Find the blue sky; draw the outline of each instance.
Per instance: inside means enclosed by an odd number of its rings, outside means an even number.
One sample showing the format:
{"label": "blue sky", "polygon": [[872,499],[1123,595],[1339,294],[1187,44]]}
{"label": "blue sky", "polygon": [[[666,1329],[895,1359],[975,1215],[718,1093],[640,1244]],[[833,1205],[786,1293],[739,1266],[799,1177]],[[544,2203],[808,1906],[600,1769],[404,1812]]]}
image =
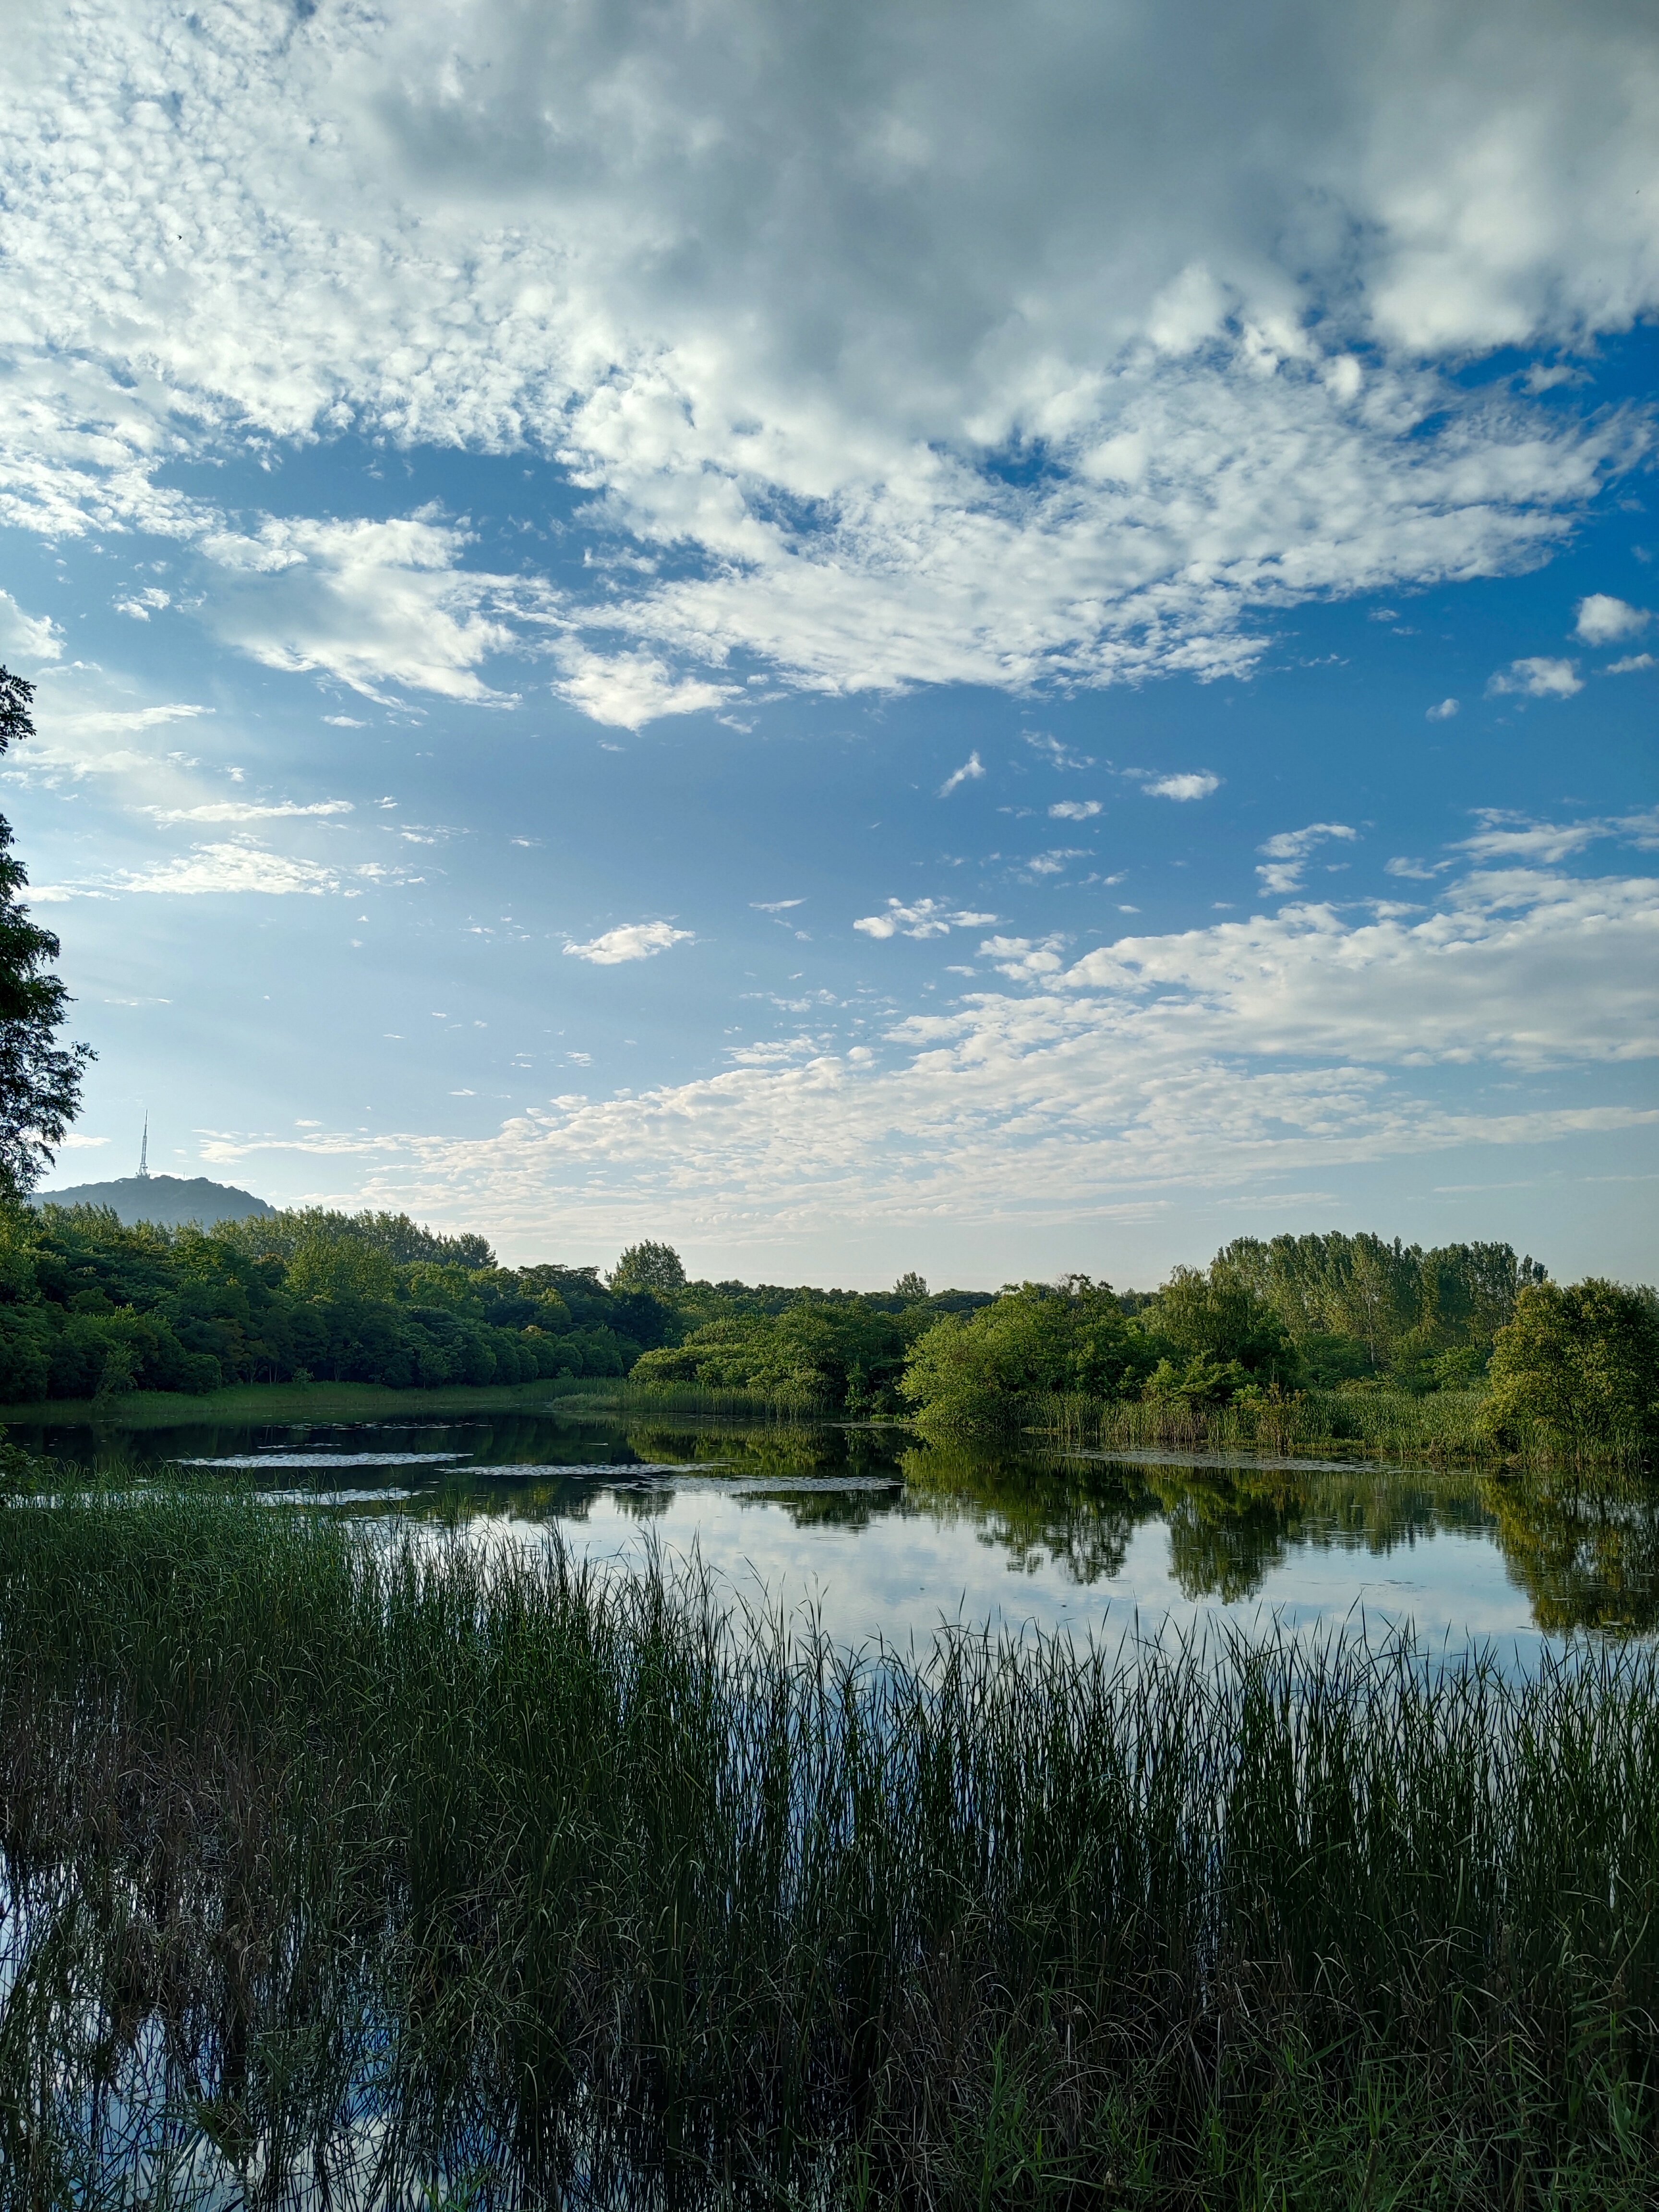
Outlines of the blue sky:
{"label": "blue sky", "polygon": [[848,9],[822,22],[731,4],[693,9],[246,6],[218,15],[129,3],[27,10],[0,228],[12,313],[0,356],[0,653],[38,682],[38,741],[8,762],[3,799],[98,1061],[58,1183],[128,1170],[148,1109],[155,1164],[234,1180],[281,1202],[386,1203],[492,1234],[505,1256],[604,1260],[639,1234],[669,1236],[698,1273],[884,1284],[905,1267],[963,1283],[1076,1267],[1139,1284],[1241,1232],[1364,1224],[1425,1240],[1502,1236],[1571,1273],[1655,1273],[1658,599],[1659,35],[1637,8],[1389,9],[1337,40],[1328,9],[1289,4],[1245,47],[1220,5],[1039,10]]}

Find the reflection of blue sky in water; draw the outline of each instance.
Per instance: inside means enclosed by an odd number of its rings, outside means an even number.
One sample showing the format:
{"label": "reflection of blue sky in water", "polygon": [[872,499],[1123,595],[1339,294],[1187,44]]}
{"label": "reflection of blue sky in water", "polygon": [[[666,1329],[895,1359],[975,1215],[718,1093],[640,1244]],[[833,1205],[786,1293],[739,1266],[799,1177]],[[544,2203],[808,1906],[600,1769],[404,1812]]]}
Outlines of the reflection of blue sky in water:
{"label": "reflection of blue sky in water", "polygon": [[1379,1625],[1413,1621],[1421,1638],[1537,1638],[1528,1603],[1489,1536],[1447,1532],[1417,1537],[1381,1558],[1354,1543],[1297,1547],[1282,1565],[1268,1571],[1256,1595],[1230,1604],[1187,1595],[1171,1571],[1170,1528],[1156,1520],[1133,1530],[1120,1573],[1082,1584],[1064,1562],[1035,1554],[1016,1557],[996,1541],[994,1518],[969,1506],[901,1510],[858,1528],[797,1525],[780,1502],[724,1495],[702,1484],[669,1496],[647,1522],[611,1493],[596,1497],[585,1519],[557,1524],[575,1554],[603,1559],[638,1559],[653,1540],[668,1557],[692,1555],[740,1594],[793,1607],[810,1603],[837,1640],[928,1638],[943,1620],[1117,1636],[1135,1627],[1188,1629],[1224,1617],[1241,1625],[1270,1625],[1275,1613],[1294,1628],[1341,1623],[1361,1607]]}
{"label": "reflection of blue sky in water", "polygon": [[539,1542],[556,1529],[578,1558],[630,1565],[656,1546],[668,1563],[699,1561],[734,1598],[774,1612],[812,1610],[837,1639],[925,1640],[944,1623],[1066,1631],[1115,1642],[1135,1629],[1189,1633],[1223,1621],[1255,1632],[1328,1630],[1363,1619],[1372,1632],[1410,1626],[1428,1644],[1475,1638],[1537,1650],[1543,1635],[1580,1626],[1652,1632],[1659,1623],[1659,1494],[1643,1486],[1388,1468],[1338,1460],[1252,1461],[1146,1450],[1122,1457],[922,1445],[902,1430],[520,1413],[357,1424],[15,1429],[25,1448],[141,1481],[171,1465],[246,1483],[273,1504],[301,1504],[315,1495],[359,1517],[381,1510],[468,1525],[483,1542]]}

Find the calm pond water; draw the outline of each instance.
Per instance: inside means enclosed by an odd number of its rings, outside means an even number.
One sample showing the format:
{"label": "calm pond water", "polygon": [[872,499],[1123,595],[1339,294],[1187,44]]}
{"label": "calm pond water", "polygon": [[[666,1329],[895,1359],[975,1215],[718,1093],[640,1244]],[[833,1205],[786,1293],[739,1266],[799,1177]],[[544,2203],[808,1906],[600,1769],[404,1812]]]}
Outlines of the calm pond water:
{"label": "calm pond water", "polygon": [[175,1462],[253,1485],[272,1502],[322,1502],[343,1512],[465,1521],[500,1541],[556,1529],[574,1553],[628,1560],[655,1543],[670,1559],[697,1557],[737,1595],[792,1609],[810,1604],[837,1638],[927,1639],[943,1621],[1071,1629],[1114,1638],[1136,1628],[1200,1628],[1218,1617],[1248,1628],[1413,1625],[1421,1638],[1488,1639],[1517,1656],[1571,1631],[1651,1634],[1659,1625],[1659,1488],[1618,1478],[1517,1478],[1335,1462],[1209,1459],[1181,1453],[1106,1455],[931,1446],[892,1428],[572,1414],[551,1411],[332,1425],[10,1427],[15,1441],[52,1458],[142,1477]]}

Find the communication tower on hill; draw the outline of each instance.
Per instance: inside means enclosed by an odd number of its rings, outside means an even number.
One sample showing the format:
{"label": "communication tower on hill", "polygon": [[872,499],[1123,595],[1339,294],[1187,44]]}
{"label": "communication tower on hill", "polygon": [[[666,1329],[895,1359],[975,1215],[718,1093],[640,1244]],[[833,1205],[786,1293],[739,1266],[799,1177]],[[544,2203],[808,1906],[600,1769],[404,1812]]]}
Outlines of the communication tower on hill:
{"label": "communication tower on hill", "polygon": [[148,1116],[146,1112],[141,1144],[141,1158],[137,1171],[137,1178],[143,1180],[149,1179],[147,1154],[148,1137]]}

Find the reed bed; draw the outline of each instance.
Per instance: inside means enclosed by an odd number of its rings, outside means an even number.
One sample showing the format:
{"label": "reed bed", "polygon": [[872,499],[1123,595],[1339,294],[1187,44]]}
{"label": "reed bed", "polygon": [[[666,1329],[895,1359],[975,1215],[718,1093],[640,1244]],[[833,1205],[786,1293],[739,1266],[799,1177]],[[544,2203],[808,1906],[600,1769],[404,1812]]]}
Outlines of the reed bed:
{"label": "reed bed", "polygon": [[498,1551],[185,1491],[0,1506],[0,2201],[6,2206],[775,2206],[1577,2207],[1651,2207],[1659,2146],[1659,1669],[1645,1650],[1589,1650],[1511,1681],[1485,1660],[1344,1644],[1101,1650],[954,1636],[925,1654],[844,1654],[768,1618],[726,1611],[696,1576],[595,1577],[557,1550]]}
{"label": "reed bed", "polygon": [[[1480,1390],[1444,1390],[1422,1395],[1397,1390],[1308,1390],[1224,1407],[1191,1406],[1168,1401],[1105,1401],[1066,1395],[1027,1402],[1022,1425],[1036,1433],[1102,1449],[1162,1447],[1204,1450],[1316,1454],[1339,1450],[1358,1455],[1470,1465],[1506,1459],[1521,1466],[1542,1468],[1559,1463],[1559,1452],[1541,1431],[1523,1439],[1519,1449],[1502,1454],[1480,1430],[1479,1418],[1485,1394]],[[1596,1462],[1617,1467],[1634,1466],[1636,1455],[1611,1444]]]}

